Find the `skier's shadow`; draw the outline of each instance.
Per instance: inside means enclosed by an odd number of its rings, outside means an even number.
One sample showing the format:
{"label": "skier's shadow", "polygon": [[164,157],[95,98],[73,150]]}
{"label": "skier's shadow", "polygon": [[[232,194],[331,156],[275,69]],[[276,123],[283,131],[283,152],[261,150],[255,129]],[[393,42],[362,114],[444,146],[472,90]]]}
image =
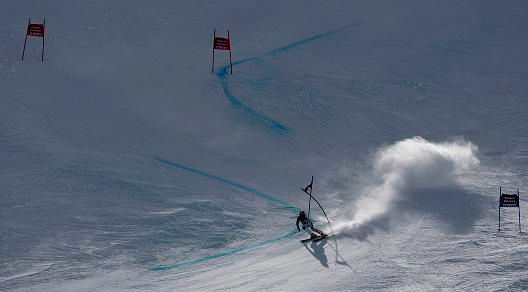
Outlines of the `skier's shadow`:
{"label": "skier's shadow", "polygon": [[316,258],[320,261],[321,265],[327,268],[329,267],[328,262],[327,256],[325,254],[324,246],[328,240],[325,238],[322,239],[317,241],[312,241],[310,245],[311,249],[308,247],[308,243],[303,243],[306,249]]}
{"label": "skier's shadow", "polygon": [[[329,246],[335,250],[335,262],[340,265],[344,265],[348,267],[349,269],[353,270],[353,269],[348,263],[341,255],[338,250],[338,242],[336,237],[334,235],[334,240],[335,246],[334,246],[330,243],[329,242]],[[340,257],[341,259],[341,260],[339,259]]]}

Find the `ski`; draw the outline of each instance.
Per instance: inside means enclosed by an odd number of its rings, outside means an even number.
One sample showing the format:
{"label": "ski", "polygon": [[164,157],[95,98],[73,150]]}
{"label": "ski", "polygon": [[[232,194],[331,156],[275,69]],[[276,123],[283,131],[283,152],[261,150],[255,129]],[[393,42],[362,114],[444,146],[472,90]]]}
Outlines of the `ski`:
{"label": "ski", "polygon": [[303,243],[309,242],[311,241],[316,242],[329,237],[333,236],[334,235],[325,234],[324,236],[320,236],[312,238],[309,238],[305,239],[299,241]]}

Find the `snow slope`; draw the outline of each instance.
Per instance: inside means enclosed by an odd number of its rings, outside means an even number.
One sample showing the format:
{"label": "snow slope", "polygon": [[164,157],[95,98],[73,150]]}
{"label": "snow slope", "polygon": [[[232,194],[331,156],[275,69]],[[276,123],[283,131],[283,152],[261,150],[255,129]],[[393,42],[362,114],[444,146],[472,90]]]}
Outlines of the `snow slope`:
{"label": "snow slope", "polygon": [[[136,290],[140,291],[179,290],[428,290],[445,288],[459,290],[528,290],[528,236],[517,233],[515,210],[503,210],[503,232],[496,231],[498,185],[511,192],[521,188],[521,222],[526,225],[527,145],[528,42],[524,39],[528,5],[522,1],[312,1],[135,1],[20,1],[0,3],[0,188],[0,290],[93,291]],[[306,196],[300,191],[314,175],[314,192],[330,214],[337,237],[304,246],[294,226],[296,214],[307,207]],[[46,16],[47,31],[45,63],[40,63],[40,40],[29,39],[24,62],[19,60],[28,16],[34,23]],[[221,35],[229,28],[233,41],[233,75],[228,74],[227,53],[217,52],[215,73],[210,73],[212,28]],[[320,227],[330,230],[317,210],[314,214]]]}

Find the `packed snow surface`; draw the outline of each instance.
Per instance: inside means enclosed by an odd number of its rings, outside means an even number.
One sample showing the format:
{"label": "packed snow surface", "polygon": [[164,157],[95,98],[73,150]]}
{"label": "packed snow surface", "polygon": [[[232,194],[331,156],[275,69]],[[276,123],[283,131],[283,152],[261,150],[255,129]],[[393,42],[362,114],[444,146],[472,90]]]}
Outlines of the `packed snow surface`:
{"label": "packed snow surface", "polygon": [[[521,223],[527,230],[528,148],[528,1],[506,1],[478,0],[343,1],[207,0],[103,1],[39,1],[19,0],[0,3],[0,291],[132,291],[275,290],[279,291],[402,290],[528,290],[528,235],[519,232],[517,208],[501,209],[501,231],[497,231],[499,185],[507,193],[521,192]],[[297,212],[308,209],[308,197],[300,188],[308,184],[314,175],[313,193],[331,218],[331,225],[312,201],[311,217],[317,227],[335,235],[316,242],[300,243],[307,235],[295,229]],[[29,37],[23,62],[21,56],[28,19],[35,24],[46,18],[45,61],[40,60],[42,39]],[[212,40],[214,28],[217,36],[231,35],[234,74],[230,75],[229,52],[217,51],[212,72]]]}

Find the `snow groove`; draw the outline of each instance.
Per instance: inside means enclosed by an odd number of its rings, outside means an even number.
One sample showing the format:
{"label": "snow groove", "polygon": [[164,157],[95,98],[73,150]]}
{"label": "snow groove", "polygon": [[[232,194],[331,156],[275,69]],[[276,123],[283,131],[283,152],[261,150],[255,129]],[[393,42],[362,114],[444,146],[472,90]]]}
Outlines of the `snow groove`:
{"label": "snow groove", "polygon": [[[220,68],[216,74],[221,82],[224,93],[233,106],[240,108],[273,130],[280,133],[287,133],[291,130],[281,122],[259,112],[246,104],[238,97],[234,94],[229,85],[228,73],[229,65],[225,65]],[[328,37],[355,26],[362,24],[364,22],[357,22],[332,30],[312,36],[266,52],[258,56],[246,58],[232,63],[234,67],[241,64],[258,61],[267,56],[273,56],[323,38]]]}

